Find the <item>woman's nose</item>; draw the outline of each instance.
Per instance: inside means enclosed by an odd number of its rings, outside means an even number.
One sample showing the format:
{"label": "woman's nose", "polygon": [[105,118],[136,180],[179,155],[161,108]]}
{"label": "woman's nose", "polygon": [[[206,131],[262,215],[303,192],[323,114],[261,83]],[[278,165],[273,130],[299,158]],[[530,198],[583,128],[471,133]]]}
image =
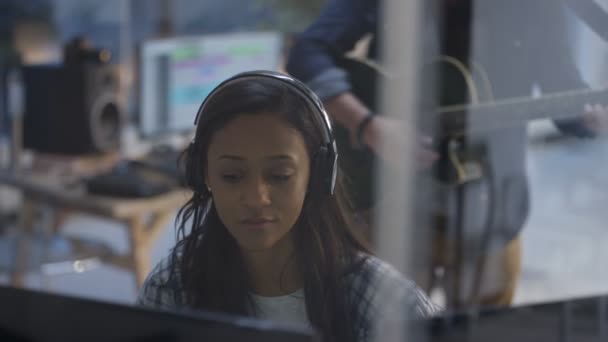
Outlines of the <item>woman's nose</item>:
{"label": "woman's nose", "polygon": [[262,179],[253,179],[246,183],[242,195],[242,199],[245,205],[253,207],[264,206],[271,204],[269,185]]}

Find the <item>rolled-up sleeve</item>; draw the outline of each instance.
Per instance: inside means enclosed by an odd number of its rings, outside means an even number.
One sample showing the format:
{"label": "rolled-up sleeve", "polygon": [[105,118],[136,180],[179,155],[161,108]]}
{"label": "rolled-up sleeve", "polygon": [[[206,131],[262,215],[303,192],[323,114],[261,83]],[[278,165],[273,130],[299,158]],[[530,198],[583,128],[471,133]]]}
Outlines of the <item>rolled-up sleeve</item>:
{"label": "rolled-up sleeve", "polygon": [[286,68],[288,73],[306,83],[323,101],[350,90],[350,85],[347,75],[336,63],[336,57],[340,57],[352,49],[359,40],[366,34],[374,31],[377,18],[378,0],[330,0],[319,16],[307,30],[296,37],[296,41],[289,54]]}

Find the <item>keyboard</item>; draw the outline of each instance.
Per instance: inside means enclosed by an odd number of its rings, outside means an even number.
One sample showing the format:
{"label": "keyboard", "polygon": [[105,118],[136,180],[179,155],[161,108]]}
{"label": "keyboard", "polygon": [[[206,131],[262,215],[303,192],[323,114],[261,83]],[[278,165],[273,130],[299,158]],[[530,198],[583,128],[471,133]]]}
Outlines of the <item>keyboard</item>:
{"label": "keyboard", "polygon": [[94,176],[85,180],[85,185],[88,193],[97,195],[127,198],[141,198],[157,196],[170,191],[179,186],[176,180],[162,173],[150,169],[136,161],[125,160],[121,162],[111,170]]}
{"label": "keyboard", "polygon": [[[148,169],[162,173],[173,179],[181,185],[185,185],[183,163],[179,160],[183,151],[168,147],[159,147],[154,149],[144,157],[135,161],[139,165]],[[178,161],[181,164],[178,166]]]}

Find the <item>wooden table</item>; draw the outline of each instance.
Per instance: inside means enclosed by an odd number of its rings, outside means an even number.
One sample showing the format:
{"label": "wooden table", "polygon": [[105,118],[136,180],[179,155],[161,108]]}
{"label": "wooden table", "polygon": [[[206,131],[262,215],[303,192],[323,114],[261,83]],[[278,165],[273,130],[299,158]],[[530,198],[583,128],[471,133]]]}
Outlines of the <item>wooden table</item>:
{"label": "wooden table", "polygon": [[[82,186],[77,186],[73,183],[62,181],[55,175],[45,174],[0,172],[0,184],[10,186],[21,191],[23,196],[23,203],[21,215],[22,219],[21,229],[27,233],[31,233],[33,228],[35,212],[40,207],[51,208],[52,218],[45,228],[54,234],[60,233],[61,226],[66,217],[74,213],[85,213],[123,223],[127,230],[130,248],[129,253],[122,255],[113,253],[104,257],[102,261],[130,271],[134,274],[137,286],[141,286],[150,270],[150,249],[176,210],[188,200],[190,192],[184,189],[177,189],[158,196],[134,199],[99,196],[88,194]],[[16,264],[10,280],[14,286],[22,286],[29,254],[27,244],[19,243],[17,250]]]}

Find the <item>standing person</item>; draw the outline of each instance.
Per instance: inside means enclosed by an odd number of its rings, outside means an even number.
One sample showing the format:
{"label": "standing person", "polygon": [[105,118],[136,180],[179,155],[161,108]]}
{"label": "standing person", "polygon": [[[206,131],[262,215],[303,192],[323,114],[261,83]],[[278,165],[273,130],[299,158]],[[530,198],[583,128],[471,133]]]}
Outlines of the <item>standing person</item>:
{"label": "standing person", "polygon": [[[471,59],[486,69],[495,99],[531,96],[533,86],[539,86],[544,93],[586,88],[572,57],[570,43],[567,39],[563,3],[552,0],[479,1],[465,0],[440,0],[444,13],[444,34],[439,45],[439,53],[462,60],[466,65]],[[287,71],[310,86],[322,99],[332,119],[350,134],[350,143],[337,146],[342,152],[363,147],[387,161],[395,157],[390,155],[381,156],[380,141],[386,138],[398,140],[403,131],[403,124],[375,114],[354,92],[348,73],[341,66],[341,58],[364,37],[372,34],[369,58],[378,59],[378,37],[383,33],[378,0],[329,0],[327,5],[313,24],[297,38],[288,58]],[[492,178],[460,186],[462,209],[457,209],[457,205],[448,208],[448,218],[457,210],[462,217],[464,232],[484,231],[489,209],[483,198],[489,186],[499,191],[492,202],[492,237],[488,251],[478,261],[486,265],[481,288],[474,295],[485,305],[510,305],[520,271],[520,244],[519,235],[528,215],[528,189],[525,171],[526,130],[523,122],[515,127],[473,134],[466,137],[471,143],[482,146],[493,171]],[[596,125],[598,118],[605,118],[605,109],[592,106],[580,107],[586,118],[554,121],[563,132],[580,137],[592,137],[602,125]],[[354,184],[351,191],[364,197],[359,202],[361,211],[367,209],[374,203],[372,192],[360,191],[360,184]],[[457,95],[462,100],[461,90],[444,83],[441,95]],[[455,281],[449,260],[440,256],[442,267],[446,267],[448,283]],[[467,294],[462,293],[447,299],[456,306],[467,301]],[[360,173],[362,168],[359,162],[359,166],[344,170],[346,175]],[[475,262],[465,265],[464,273],[472,273]],[[464,249],[476,249],[478,245],[470,245]],[[422,37],[433,40],[438,37]],[[435,255],[444,252],[436,250]]]}
{"label": "standing person", "polygon": [[221,84],[207,97],[198,112],[195,139],[186,151],[186,177],[194,194],[180,212],[180,240],[169,257],[156,266],[141,289],[138,300],[141,305],[172,309],[187,307],[310,325],[319,332],[324,341],[370,341],[372,320],[381,314],[386,306],[403,309],[415,317],[426,317],[436,309],[416,285],[401,276],[396,270],[372,255],[351,231],[349,212],[336,162],[332,129],[320,101],[301,83],[287,76],[269,72],[241,73]]}

